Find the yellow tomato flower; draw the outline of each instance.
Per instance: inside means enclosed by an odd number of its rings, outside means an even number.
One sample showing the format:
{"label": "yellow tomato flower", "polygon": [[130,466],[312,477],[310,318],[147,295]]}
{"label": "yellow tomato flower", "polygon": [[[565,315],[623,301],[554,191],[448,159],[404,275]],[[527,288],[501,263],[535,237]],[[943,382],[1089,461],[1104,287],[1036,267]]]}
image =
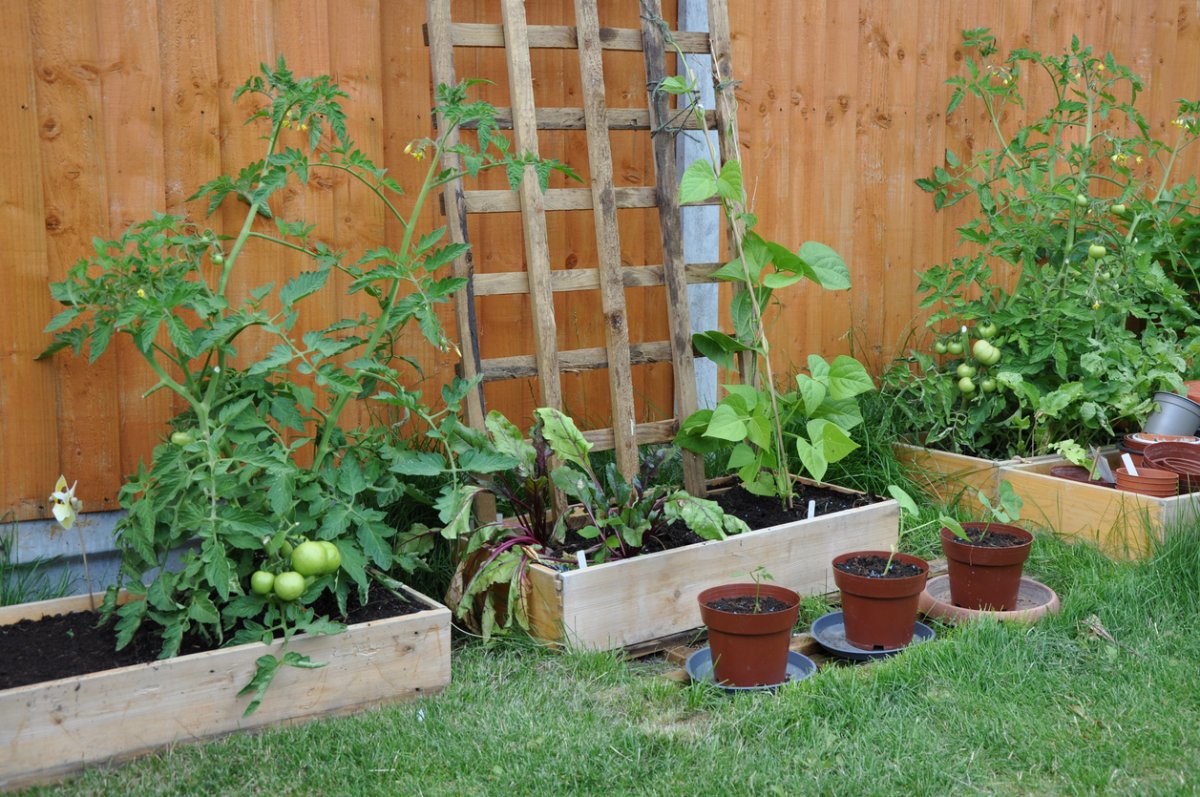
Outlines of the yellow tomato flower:
{"label": "yellow tomato flower", "polygon": [[82,502],[75,497],[76,482],[68,488],[65,476],[60,475],[53,492],[49,497],[52,507],[52,513],[61,526],[65,529],[69,529],[74,525],[78,513],[82,508]]}
{"label": "yellow tomato flower", "polygon": [[144,289],[140,288],[139,288],[136,293],[139,298],[144,298],[146,297],[146,293]]}
{"label": "yellow tomato flower", "polygon": [[1092,307],[1093,311],[1099,310],[1101,306],[1101,302],[1097,301],[1093,303]]}

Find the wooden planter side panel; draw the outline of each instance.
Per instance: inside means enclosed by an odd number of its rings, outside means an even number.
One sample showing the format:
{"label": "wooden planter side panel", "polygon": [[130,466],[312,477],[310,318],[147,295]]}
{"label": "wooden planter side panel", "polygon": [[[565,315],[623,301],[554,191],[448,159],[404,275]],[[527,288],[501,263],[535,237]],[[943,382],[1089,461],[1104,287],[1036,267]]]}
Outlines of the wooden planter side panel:
{"label": "wooden planter side panel", "polygon": [[702,626],[696,597],[703,589],[723,583],[749,581],[749,573],[761,565],[767,568],[776,583],[804,594],[823,593],[833,589],[830,562],[836,555],[853,550],[887,550],[898,538],[899,509],[894,500],[843,512],[617,562],[561,573],[538,567],[531,569],[528,609],[533,635],[583,648],[613,649]]}
{"label": "wooden planter side panel", "polygon": [[948,506],[956,505],[973,512],[985,512],[976,495],[982,491],[990,500],[996,497],[999,485],[1001,468],[1026,464],[1059,461],[1055,455],[1025,459],[993,460],[900,443],[893,447],[900,462],[905,465],[910,478],[933,499]]}
{"label": "wooden planter side panel", "polygon": [[[264,726],[291,724],[321,716],[339,715],[441,691],[450,681],[450,611],[440,606],[415,614],[354,625],[338,636],[296,637],[288,648],[327,665],[319,669],[281,668],[257,711],[249,717],[241,716],[251,696],[234,697],[251,680],[258,657],[280,651],[281,643],[244,645],[7,690],[0,694],[0,790],[53,780],[89,765],[132,757],[172,743],[191,741]],[[43,616],[45,608],[36,606],[30,616]]]}
{"label": "wooden planter side panel", "polygon": [[1196,517],[1200,496],[1195,494],[1168,498],[1156,498],[1057,478],[1049,475],[1049,468],[1066,463],[1062,459],[1053,459],[1043,462],[1001,468],[1001,478],[1008,480],[1023,502],[1022,519],[1024,523],[1041,526],[1068,540],[1084,540],[1095,545],[1106,555],[1119,559],[1136,558],[1150,553],[1153,541],[1162,539],[1165,531],[1174,525]]}

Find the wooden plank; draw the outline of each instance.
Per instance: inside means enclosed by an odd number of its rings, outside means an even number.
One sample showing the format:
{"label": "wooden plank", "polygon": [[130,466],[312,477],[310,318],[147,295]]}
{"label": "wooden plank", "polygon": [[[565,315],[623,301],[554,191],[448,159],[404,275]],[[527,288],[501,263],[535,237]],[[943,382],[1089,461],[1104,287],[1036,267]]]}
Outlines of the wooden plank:
{"label": "wooden plank", "polygon": [[[1035,463],[1000,467],[999,478],[1009,482],[1023,502],[1021,519],[1023,524],[1043,527],[1068,540],[1084,540],[1096,546],[1108,556],[1119,559],[1145,557],[1153,551],[1153,542],[1162,540],[1166,532],[1178,525],[1193,523],[1200,508],[1200,494],[1186,494],[1169,498],[1158,498],[1057,478],[1049,475],[1050,468],[1066,462],[1054,456]],[[1113,468],[1119,467],[1119,454],[1111,451],[1107,456]]]}
{"label": "wooden plank", "polygon": [[[0,775],[0,790],[55,780],[91,764],[132,757],[167,745],[217,736],[240,730],[298,723],[315,717],[337,715],[438,693],[450,682],[450,611],[410,589],[410,595],[433,608],[405,616],[352,625],[336,636],[294,636],[288,648],[327,665],[318,669],[281,668],[260,708],[247,718],[242,715],[250,696],[235,696],[254,674],[256,659],[268,653],[279,655],[281,643],[244,645],[0,691],[0,749],[5,763]],[[106,718],[123,717],[122,731],[115,734]]]}
{"label": "wooden plank", "polygon": [[905,467],[908,474],[921,489],[933,497],[940,504],[955,505],[978,512],[983,510],[982,504],[978,501],[977,494],[982,491],[990,500],[996,497],[999,480],[999,471],[1002,466],[1020,464],[1015,460],[998,461],[904,444],[896,444],[894,448],[897,458]]}
{"label": "wooden plank", "polygon": [[[473,282],[476,296],[486,296],[528,293],[528,280],[525,272],[498,272],[476,275]],[[598,289],[600,285],[598,269],[566,269],[551,271],[551,285],[554,293]],[[622,269],[621,277],[625,287],[653,287],[664,285],[663,266],[658,265],[644,266],[627,266]],[[723,265],[715,263],[686,264],[685,273],[688,284],[698,284],[711,283],[715,281],[710,275]]]}
{"label": "wooden plank", "polygon": [[[459,367],[461,377],[470,381],[482,372],[478,347],[478,324],[476,314],[473,252],[469,249],[452,263],[452,276],[466,280],[465,286],[454,294],[455,325],[461,357]],[[457,81],[454,65],[451,32],[450,4],[441,0],[426,0],[431,71],[434,85],[455,85]],[[446,185],[441,196],[448,238],[453,244],[469,243],[467,233],[466,205],[462,180],[458,179]],[[482,381],[478,388],[469,392],[465,400],[466,417],[469,425],[477,429],[484,429],[485,409]],[[442,160],[443,168],[458,173],[463,169],[460,155],[452,150],[461,142],[458,130],[446,132]],[[476,498],[476,515],[486,523],[496,517],[495,496],[484,491]],[[448,129],[444,114],[436,113],[435,117],[439,131]]]}
{"label": "wooden plank", "polygon": [[[535,355],[518,355],[508,357],[487,359],[482,362],[481,372],[485,381],[491,381],[532,377],[538,375],[538,365]],[[607,350],[601,346],[583,349],[563,350],[557,353],[558,369],[563,372],[582,372],[610,367]],[[672,357],[669,343],[665,342],[634,343],[630,347],[630,364],[643,364],[669,361]]]}
{"label": "wooden plank", "polygon": [[[521,199],[510,190],[474,190],[465,192],[466,209],[468,213],[516,212],[521,210]],[[589,188],[565,188],[546,190],[541,204],[543,211],[593,210],[593,199]],[[647,208],[655,206],[654,189],[638,187],[615,188],[616,208]],[[537,188],[536,178],[531,178],[532,187]]]}
{"label": "wooden plank", "polygon": [[[651,87],[648,103],[653,126],[658,132],[653,135],[656,179],[655,193],[663,248],[664,272],[675,393],[675,413],[683,420],[699,408],[691,338],[692,334],[682,238],[682,228],[678,199],[675,138],[665,128],[671,113],[668,94],[652,90],[666,77],[666,45],[657,22],[663,17],[659,0],[646,0],[643,15],[644,59],[647,85]],[[682,455],[684,486],[692,495],[703,496],[705,492],[703,457],[686,450]]]}
{"label": "wooden plank", "polygon": [[[108,235],[115,239],[132,225],[165,210],[165,196],[162,68],[157,47],[146,47],[146,41],[160,42],[156,0],[126,0],[107,9],[96,17],[100,59],[106,66],[99,78],[104,104],[103,116],[106,182],[108,206]],[[117,359],[121,451],[120,474],[134,473],[141,461],[150,461],[154,446],[164,439],[165,420],[186,407],[169,389],[142,397],[159,379],[129,336],[121,334],[112,343]],[[160,340],[168,339],[164,331]]]}
{"label": "wooden plank", "polygon": [[4,350],[0,375],[0,496],[0,508],[15,511],[15,519],[22,520],[47,516],[46,498],[59,474],[59,429],[52,416],[56,397],[55,364],[33,360],[51,340],[42,331],[51,316],[63,308],[50,301],[46,287],[48,270],[47,235],[39,129],[40,113],[37,102],[29,4],[14,5],[8,17],[9,39],[0,54],[0,107],[6,109],[6,123],[0,127],[0,156],[7,165],[5,179],[0,181],[0,227],[4,232],[4,244],[0,249],[0,274],[4,274],[4,292],[9,298],[0,317],[0,337]]}
{"label": "wooden plank", "polygon": [[[64,0],[38,0],[29,4],[40,145],[38,157],[42,167],[43,217],[46,235],[49,280],[62,280],[72,263],[93,253],[91,239],[109,231],[106,174],[104,108],[100,80],[102,65],[96,34],[99,23],[95,6]],[[58,470],[72,482],[79,480],[79,495],[88,511],[116,508],[122,468],[117,359],[112,353],[90,366],[85,359],[64,351],[53,359],[58,389],[56,400],[45,406],[43,423],[58,423]],[[63,308],[50,300],[43,287],[31,296],[21,297],[40,309],[47,321]],[[33,495],[45,500],[45,487],[31,485]]]}
{"label": "wooden plank", "polygon": [[[561,108],[541,107],[536,109],[536,122],[538,130],[581,130],[587,127],[583,108]],[[622,130],[645,131],[651,130],[648,109],[636,108],[608,108],[605,124],[608,130]],[[496,107],[496,118],[499,129],[512,129],[512,108]],[[688,115],[679,121],[681,127],[688,129],[700,129],[700,122],[692,115]],[[711,127],[715,122],[715,113],[709,109],[705,114],[707,127]],[[473,121],[463,124],[463,129],[474,129],[479,125]]]}
{"label": "wooden plank", "polygon": [[[562,409],[561,379],[557,355],[557,329],[555,321],[553,294],[549,276],[550,268],[545,214],[547,207],[533,167],[529,166],[526,171],[518,193],[522,215],[526,262],[529,278],[534,338],[539,379],[538,384],[541,406]],[[517,151],[538,154],[532,75],[528,54],[529,45],[523,3],[518,0],[503,0],[501,7],[510,91],[514,116],[514,143]]]}
{"label": "wooden plank", "polygon": [[[674,419],[639,423],[634,428],[634,435],[638,445],[643,445],[670,442],[674,439],[677,431],[677,425]],[[595,450],[602,451],[614,449],[615,441],[612,428],[584,431],[583,436],[594,445]]]}
{"label": "wooden plank", "polygon": [[897,538],[899,511],[893,500],[877,504],[676,549],[560,573],[536,565],[530,569],[531,592],[528,607],[532,633],[542,638],[592,649],[618,648],[701,626],[696,596],[705,588],[734,580],[766,563],[778,583],[806,595],[827,593],[832,587],[831,561],[837,554],[861,549],[887,549]]}
{"label": "wooden plank", "polygon": [[[455,23],[451,29],[453,46],[470,47],[506,47],[505,29],[499,25],[482,23]],[[536,49],[575,49],[577,45],[576,28],[571,26],[531,25],[528,28],[528,47]],[[599,36],[602,49],[609,50],[639,51],[643,49],[641,30],[605,27],[600,29]],[[673,31],[672,36],[676,37],[683,52],[696,53],[708,53],[708,36],[702,33]]]}
{"label": "wooden plank", "polygon": [[635,419],[628,320],[623,283],[620,239],[613,174],[613,161],[609,140],[599,22],[595,3],[590,0],[574,0],[583,103],[587,127],[587,140],[594,222],[599,266],[598,270],[607,362],[611,418],[617,467],[627,480],[639,475],[640,461],[634,434]]}

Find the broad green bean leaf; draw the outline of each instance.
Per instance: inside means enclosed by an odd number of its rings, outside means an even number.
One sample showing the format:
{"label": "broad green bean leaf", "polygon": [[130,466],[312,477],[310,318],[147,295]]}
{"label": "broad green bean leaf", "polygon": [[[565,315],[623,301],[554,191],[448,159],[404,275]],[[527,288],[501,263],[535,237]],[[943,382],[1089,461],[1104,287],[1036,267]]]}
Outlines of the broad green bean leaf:
{"label": "broad green bean leaf", "polygon": [[801,246],[797,254],[807,265],[812,273],[812,278],[826,290],[847,290],[852,286],[849,271],[843,259],[831,248],[819,242],[809,241]]}
{"label": "broad green bean leaf", "polygon": [[864,366],[855,359],[845,355],[838,355],[830,366],[828,374],[829,386],[829,394],[832,399],[837,400],[852,398],[875,389],[874,383]]}
{"label": "broad green bean leaf", "polygon": [[678,200],[680,204],[705,201],[718,193],[717,178],[711,162],[703,157],[692,162],[681,177],[680,187]]}
{"label": "broad green bean leaf", "polygon": [[812,418],[826,397],[827,391],[825,385],[804,374],[798,374],[796,378],[799,393],[803,402],[805,414]]}
{"label": "broad green bean leaf", "polygon": [[724,440],[737,441],[745,439],[747,435],[747,429],[743,418],[731,407],[727,404],[721,403],[715,409],[705,432],[706,436]]}

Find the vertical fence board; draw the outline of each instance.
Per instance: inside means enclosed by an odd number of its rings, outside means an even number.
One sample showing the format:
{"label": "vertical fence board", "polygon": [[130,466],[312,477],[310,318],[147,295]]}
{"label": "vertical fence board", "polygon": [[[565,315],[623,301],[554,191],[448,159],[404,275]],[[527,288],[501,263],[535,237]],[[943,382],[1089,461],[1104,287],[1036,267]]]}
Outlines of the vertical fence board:
{"label": "vertical fence board", "polygon": [[24,518],[45,512],[45,498],[59,474],[59,435],[53,412],[56,385],[54,365],[33,361],[47,342],[42,332],[51,310],[47,295],[47,247],[39,137],[41,120],[35,90],[35,62],[31,44],[29,8],[20,5],[8,19],[11,42],[0,51],[0,103],[7,122],[0,126],[0,156],[7,165],[4,179],[0,181],[0,228],[4,233],[4,244],[0,249],[0,271],[4,276],[4,293],[11,299],[0,311],[0,412],[0,476],[9,492],[0,504],[0,515],[11,509]]}
{"label": "vertical fence board", "polygon": [[[89,3],[47,0],[30,4],[39,125],[45,226],[47,235],[48,277],[60,281],[73,263],[92,252],[92,236],[106,234],[109,228],[104,137],[104,110],[101,93],[97,10]],[[66,351],[55,356],[54,366],[58,389],[55,401],[45,406],[45,423],[58,423],[60,471],[71,481],[80,481],[78,496],[89,511],[113,507],[121,481],[121,447],[116,359],[111,351],[94,366]],[[43,484],[30,484],[21,473],[20,460],[12,460],[17,471],[5,475],[5,482],[22,485],[15,497],[27,498],[49,494]],[[45,294],[18,299],[45,309],[47,320],[61,309]]]}

